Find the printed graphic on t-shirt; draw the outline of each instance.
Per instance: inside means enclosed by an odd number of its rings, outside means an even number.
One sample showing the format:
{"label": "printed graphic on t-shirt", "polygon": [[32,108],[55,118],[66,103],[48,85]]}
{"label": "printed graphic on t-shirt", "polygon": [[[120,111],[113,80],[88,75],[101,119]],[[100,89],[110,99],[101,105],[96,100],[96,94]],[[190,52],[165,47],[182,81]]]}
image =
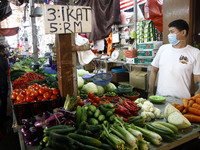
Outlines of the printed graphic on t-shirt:
{"label": "printed graphic on t-shirt", "polygon": [[187,56],[185,56],[181,55],[179,59],[179,62],[185,64],[189,63],[188,62],[188,60]]}

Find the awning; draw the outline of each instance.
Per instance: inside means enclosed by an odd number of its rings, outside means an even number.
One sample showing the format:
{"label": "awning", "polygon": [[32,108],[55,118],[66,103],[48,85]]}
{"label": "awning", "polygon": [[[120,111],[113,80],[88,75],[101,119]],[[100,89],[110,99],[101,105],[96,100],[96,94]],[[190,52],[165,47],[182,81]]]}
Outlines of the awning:
{"label": "awning", "polygon": [[19,27],[16,27],[12,28],[0,28],[0,35],[5,36],[12,36],[17,34],[19,29]]}

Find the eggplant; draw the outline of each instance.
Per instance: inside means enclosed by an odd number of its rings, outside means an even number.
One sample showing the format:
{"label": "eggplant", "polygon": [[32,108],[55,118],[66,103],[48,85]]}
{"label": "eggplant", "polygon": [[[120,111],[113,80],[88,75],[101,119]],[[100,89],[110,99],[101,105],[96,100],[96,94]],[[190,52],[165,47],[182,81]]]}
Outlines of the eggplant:
{"label": "eggplant", "polygon": [[47,111],[46,111],[41,114],[37,114],[39,115],[34,116],[36,120],[36,121],[45,120],[51,116],[53,114]]}
{"label": "eggplant", "polygon": [[58,111],[58,112],[62,112],[66,118],[75,118],[75,113],[73,113],[70,111],[68,111],[63,108],[59,108]]}
{"label": "eggplant", "polygon": [[40,128],[38,127],[43,127],[44,123],[46,123],[42,120],[39,120],[35,122],[34,125],[35,127]]}
{"label": "eggplant", "polygon": [[55,121],[58,120],[60,118],[64,117],[63,113],[59,112],[58,112],[52,115],[44,121],[46,122],[44,123],[48,123],[47,124],[53,121],[57,122]]}

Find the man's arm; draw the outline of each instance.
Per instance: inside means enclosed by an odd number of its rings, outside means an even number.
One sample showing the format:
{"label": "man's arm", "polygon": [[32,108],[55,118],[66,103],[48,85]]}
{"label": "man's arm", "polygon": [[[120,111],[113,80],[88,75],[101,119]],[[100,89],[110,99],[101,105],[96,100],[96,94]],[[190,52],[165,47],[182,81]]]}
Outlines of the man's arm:
{"label": "man's arm", "polygon": [[152,67],[152,68],[149,79],[148,95],[149,96],[153,95],[155,93],[153,93],[156,80],[157,76],[157,75],[159,68],[157,68],[153,66]]}
{"label": "man's arm", "polygon": [[195,91],[195,95],[198,94],[200,94],[200,75],[194,75],[194,85]]}

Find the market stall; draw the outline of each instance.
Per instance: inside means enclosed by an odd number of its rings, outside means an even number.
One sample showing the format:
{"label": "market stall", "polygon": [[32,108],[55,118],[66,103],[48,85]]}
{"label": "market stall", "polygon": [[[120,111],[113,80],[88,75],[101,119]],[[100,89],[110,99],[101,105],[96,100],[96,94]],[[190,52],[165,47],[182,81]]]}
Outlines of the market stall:
{"label": "market stall", "polygon": [[[162,141],[162,144],[157,146],[151,143],[150,145],[150,149],[154,150],[160,150],[158,149],[166,150],[174,148],[180,145],[190,141],[194,139],[199,137],[200,135],[200,133],[199,124],[191,124],[193,125],[188,128],[178,130],[178,135],[179,133],[180,137],[174,141],[170,142]],[[21,149],[26,150],[36,150],[37,148],[37,146],[33,146],[27,145],[24,143],[24,137],[21,131],[21,126],[18,126],[18,130],[20,139]],[[158,104],[158,103],[153,105],[162,110],[163,113],[166,107],[168,103],[180,102],[180,99],[178,99],[171,97],[166,97],[166,101],[162,103]],[[165,119],[159,119],[159,121],[167,122],[166,121]]]}

